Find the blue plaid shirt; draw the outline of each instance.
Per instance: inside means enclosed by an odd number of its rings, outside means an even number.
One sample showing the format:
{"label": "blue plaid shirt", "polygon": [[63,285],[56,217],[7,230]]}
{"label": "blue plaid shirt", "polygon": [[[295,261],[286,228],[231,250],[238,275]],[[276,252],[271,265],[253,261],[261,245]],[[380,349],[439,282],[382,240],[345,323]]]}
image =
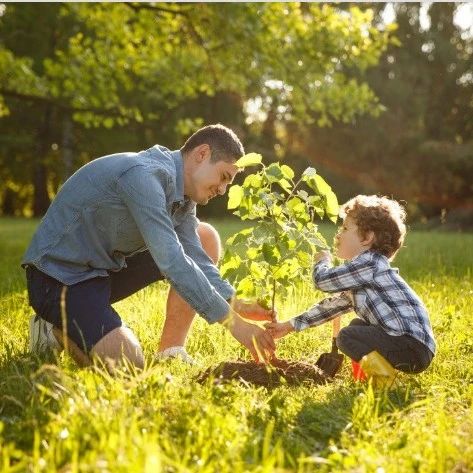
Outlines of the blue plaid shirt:
{"label": "blue plaid shirt", "polygon": [[332,267],[328,258],[321,260],[314,266],[313,279],[316,286],[322,291],[332,293],[339,293],[334,296],[323,300],[290,321],[296,331],[319,325],[348,312],[353,311],[367,323],[380,326],[387,334],[394,336],[409,335],[424,344],[435,354],[436,345],[427,310],[418,296],[399,274],[398,268],[391,268],[389,261],[386,257],[374,251],[369,250],[362,253],[352,260],[336,267]]}

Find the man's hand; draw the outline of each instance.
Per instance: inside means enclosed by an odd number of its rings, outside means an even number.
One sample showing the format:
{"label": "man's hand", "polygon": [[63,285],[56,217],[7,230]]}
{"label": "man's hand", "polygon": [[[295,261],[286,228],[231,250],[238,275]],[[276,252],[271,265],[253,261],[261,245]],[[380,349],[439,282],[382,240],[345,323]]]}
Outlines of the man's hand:
{"label": "man's hand", "polygon": [[277,316],[277,312],[263,307],[255,302],[249,301],[245,301],[238,299],[234,299],[232,302],[232,309],[246,319],[258,321],[271,321],[275,320]]}
{"label": "man's hand", "polygon": [[322,250],[318,252],[317,252],[315,256],[314,257],[314,263],[318,263],[320,261],[324,259],[328,259],[330,263],[331,261],[332,263],[332,256],[329,250]]}
{"label": "man's hand", "polygon": [[281,338],[294,331],[294,329],[290,322],[274,322],[272,323],[266,324],[265,327],[270,333],[273,337],[274,339],[279,338]]}
{"label": "man's hand", "polygon": [[229,316],[221,323],[229,329],[234,338],[247,348],[256,362],[260,361],[269,362],[273,357],[276,346],[273,338],[269,332],[253,324],[246,322],[237,314],[231,312]]}

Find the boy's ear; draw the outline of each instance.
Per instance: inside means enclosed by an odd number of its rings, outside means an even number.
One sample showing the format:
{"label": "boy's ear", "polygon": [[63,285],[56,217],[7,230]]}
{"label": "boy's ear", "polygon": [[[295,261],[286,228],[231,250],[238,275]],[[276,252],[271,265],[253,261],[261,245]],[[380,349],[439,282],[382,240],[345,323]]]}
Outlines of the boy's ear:
{"label": "boy's ear", "polygon": [[372,246],[372,245],[375,241],[375,233],[372,231],[368,231],[364,236],[362,241],[361,243],[366,246]]}

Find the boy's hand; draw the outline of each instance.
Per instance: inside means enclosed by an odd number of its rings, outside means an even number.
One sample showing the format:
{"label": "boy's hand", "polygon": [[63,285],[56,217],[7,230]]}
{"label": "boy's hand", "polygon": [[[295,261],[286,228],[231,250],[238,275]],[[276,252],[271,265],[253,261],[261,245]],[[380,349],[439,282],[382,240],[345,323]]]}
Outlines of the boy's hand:
{"label": "boy's hand", "polygon": [[318,263],[320,261],[324,259],[328,259],[330,263],[331,261],[332,263],[332,256],[329,250],[322,250],[318,252],[317,252],[315,256],[314,257],[314,263]]}
{"label": "boy's hand", "polygon": [[256,325],[244,321],[238,314],[231,312],[229,316],[222,323],[230,331],[234,338],[247,348],[250,352],[255,361],[269,362],[273,357],[276,346],[272,335],[267,331]]}
{"label": "boy's hand", "polygon": [[234,299],[231,304],[233,310],[239,314],[246,319],[257,321],[272,321],[276,319],[277,315],[277,311],[271,311],[271,309],[267,309],[255,302],[249,301],[245,301],[238,299]]}
{"label": "boy's hand", "polygon": [[273,322],[265,325],[265,327],[270,334],[271,334],[273,338],[281,338],[294,331],[294,329],[292,325],[288,321],[286,322]]}

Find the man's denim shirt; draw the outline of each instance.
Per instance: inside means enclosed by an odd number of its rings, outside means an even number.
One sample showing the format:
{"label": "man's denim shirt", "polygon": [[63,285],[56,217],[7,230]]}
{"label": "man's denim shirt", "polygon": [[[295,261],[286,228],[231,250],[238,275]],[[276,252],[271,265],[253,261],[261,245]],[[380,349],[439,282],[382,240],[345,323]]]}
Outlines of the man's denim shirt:
{"label": "man's denim shirt", "polygon": [[65,182],[42,220],[22,261],[22,266],[31,265],[68,286],[95,277],[107,277],[110,271],[118,271],[126,266],[126,257],[134,253],[148,249],[161,272],[184,299],[202,316],[209,322],[215,322],[225,317],[229,310],[228,300],[234,295],[234,288],[220,277],[218,270],[202,248],[196,230],[198,223],[195,203],[184,197],[183,159],[180,150],[172,151],[158,145],[138,153],[123,153],[106,156],[93,161],[84,166]]}

